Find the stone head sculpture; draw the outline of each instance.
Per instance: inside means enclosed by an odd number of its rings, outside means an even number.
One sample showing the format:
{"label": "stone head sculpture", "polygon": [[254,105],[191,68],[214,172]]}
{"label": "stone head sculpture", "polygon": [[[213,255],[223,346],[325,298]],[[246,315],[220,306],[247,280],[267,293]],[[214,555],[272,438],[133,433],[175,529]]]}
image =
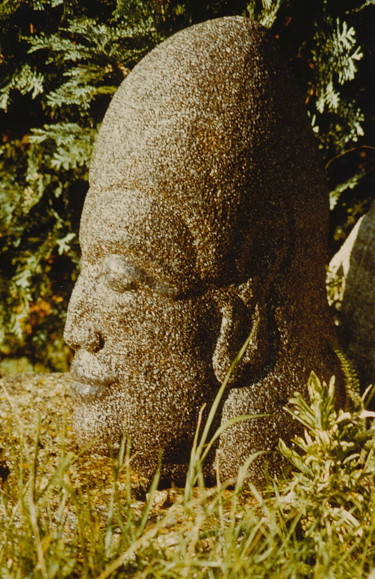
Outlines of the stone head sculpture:
{"label": "stone head sculpture", "polygon": [[161,452],[163,477],[184,477],[200,409],[210,406],[235,355],[251,332],[252,338],[229,383],[217,417],[217,426],[241,414],[268,414],[265,418],[244,421],[225,430],[206,468],[209,477],[218,468],[223,478],[232,477],[253,451],[270,451],[251,466],[250,474],[256,481],[264,470],[277,468],[276,448],[279,437],[289,438],[296,430],[284,408],[292,393],[304,390],[311,369],[326,379],[338,371],[332,348],[335,339],[327,309],[324,283],[325,243],[328,213],[326,188],[309,124],[297,89],[281,54],[269,34],[259,25],[238,16],[206,22],[177,33],[146,56],[127,77],[112,100],[99,134],[91,167],[90,186],[82,214],[80,237],[82,252],[81,272],[70,302],[65,333],[66,340],[76,351],[72,369],[76,401],[75,426],[78,439],[99,449],[115,444],[125,431],[130,436],[135,468],[147,477],[154,474]]}

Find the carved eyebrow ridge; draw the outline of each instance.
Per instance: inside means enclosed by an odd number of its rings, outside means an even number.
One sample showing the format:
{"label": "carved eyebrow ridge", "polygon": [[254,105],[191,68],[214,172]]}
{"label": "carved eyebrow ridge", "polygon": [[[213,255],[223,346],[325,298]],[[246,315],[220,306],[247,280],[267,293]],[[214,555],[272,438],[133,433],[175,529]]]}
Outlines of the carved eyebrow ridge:
{"label": "carved eyebrow ridge", "polygon": [[110,254],[104,258],[104,268],[103,275],[110,279],[110,285],[115,291],[122,292],[133,288],[140,284],[144,284],[161,294],[170,297],[176,297],[179,292],[163,283],[154,279],[154,278],[141,268],[135,265],[124,256],[116,254]]}

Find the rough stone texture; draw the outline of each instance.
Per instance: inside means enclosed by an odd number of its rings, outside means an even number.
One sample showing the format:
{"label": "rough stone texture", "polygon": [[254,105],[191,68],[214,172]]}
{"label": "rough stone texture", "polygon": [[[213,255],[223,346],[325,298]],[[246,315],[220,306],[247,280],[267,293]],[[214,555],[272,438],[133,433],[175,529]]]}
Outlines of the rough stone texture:
{"label": "rough stone texture", "polygon": [[343,339],[343,346],[355,363],[363,386],[375,383],[375,201],[367,214],[360,219],[339,251],[331,261],[329,269],[329,279],[331,283],[335,282],[337,292],[336,299],[340,305],[340,327]]}
{"label": "rough stone texture", "polygon": [[93,442],[97,449],[112,445],[124,431],[130,436],[134,453],[133,466],[145,476],[152,476],[163,451],[163,477],[180,479],[184,476],[201,406],[209,408],[234,357],[251,331],[252,339],[229,384],[218,413],[215,427],[241,414],[269,414],[265,417],[246,421],[226,429],[206,466],[207,476],[214,478],[217,467],[223,479],[235,476],[239,468],[254,451],[268,451],[250,466],[250,476],[257,482],[268,468],[272,473],[280,467],[275,450],[280,436],[287,440],[297,429],[283,408],[294,391],[303,391],[311,369],[325,379],[340,372],[332,348],[336,339],[326,303],[324,262],[328,212],[328,197],[315,144],[300,95],[283,58],[270,35],[259,25],[239,16],[206,22],[177,33],[146,56],[121,85],[107,112],[97,142],[91,168],[90,185],[81,220],[82,269],[69,305],[65,339],[76,351],[73,366],[76,434],[81,443]]}

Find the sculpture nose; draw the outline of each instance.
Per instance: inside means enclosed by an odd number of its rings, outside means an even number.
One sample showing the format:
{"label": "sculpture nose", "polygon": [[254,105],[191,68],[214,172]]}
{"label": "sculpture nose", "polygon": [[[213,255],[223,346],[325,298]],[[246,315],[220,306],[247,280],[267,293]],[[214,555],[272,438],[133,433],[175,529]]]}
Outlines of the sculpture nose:
{"label": "sculpture nose", "polygon": [[64,331],[64,341],[74,350],[83,349],[91,353],[95,353],[102,349],[104,345],[104,341],[101,333],[94,328],[92,324],[83,321],[75,322],[72,321],[70,315],[68,317]]}
{"label": "sculpture nose", "polygon": [[76,284],[71,297],[68,309],[67,318],[64,331],[64,340],[73,350],[83,349],[95,354],[104,347],[104,340],[102,335],[95,322],[95,315],[93,305],[88,298],[87,289],[84,283],[81,275]]}

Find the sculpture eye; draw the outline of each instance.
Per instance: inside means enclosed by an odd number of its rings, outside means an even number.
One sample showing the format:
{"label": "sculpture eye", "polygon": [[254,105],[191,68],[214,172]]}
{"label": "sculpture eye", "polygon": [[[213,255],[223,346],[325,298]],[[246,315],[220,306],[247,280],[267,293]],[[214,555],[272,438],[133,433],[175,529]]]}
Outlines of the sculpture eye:
{"label": "sculpture eye", "polygon": [[145,274],[139,269],[128,262],[123,256],[113,254],[105,257],[103,265],[103,272],[107,285],[116,292],[121,293],[135,288],[140,283],[145,282]]}
{"label": "sculpture eye", "polygon": [[107,284],[114,292],[121,293],[137,288],[141,284],[162,295],[174,299],[178,294],[178,290],[152,278],[144,271],[128,262],[124,256],[112,254],[104,258],[103,269],[103,273]]}

